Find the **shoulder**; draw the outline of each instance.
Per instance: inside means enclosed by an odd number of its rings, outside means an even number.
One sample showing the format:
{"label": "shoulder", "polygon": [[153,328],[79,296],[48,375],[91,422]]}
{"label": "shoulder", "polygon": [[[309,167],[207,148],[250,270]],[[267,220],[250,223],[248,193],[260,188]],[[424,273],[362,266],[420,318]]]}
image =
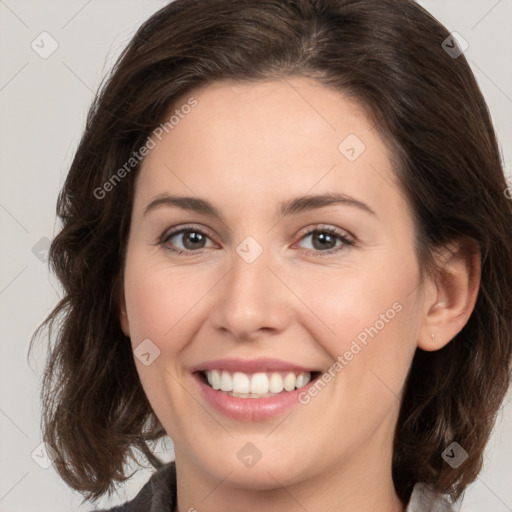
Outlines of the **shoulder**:
{"label": "shoulder", "polygon": [[121,505],[108,509],[96,510],[90,512],[173,512],[175,507],[176,499],[176,477],[175,462],[174,461],[164,465],[155,472],[151,476],[147,482],[133,499]]}
{"label": "shoulder", "polygon": [[429,485],[422,483],[417,483],[414,487],[406,512],[453,512],[456,510],[453,503],[449,499],[447,495],[441,494],[437,494]]}

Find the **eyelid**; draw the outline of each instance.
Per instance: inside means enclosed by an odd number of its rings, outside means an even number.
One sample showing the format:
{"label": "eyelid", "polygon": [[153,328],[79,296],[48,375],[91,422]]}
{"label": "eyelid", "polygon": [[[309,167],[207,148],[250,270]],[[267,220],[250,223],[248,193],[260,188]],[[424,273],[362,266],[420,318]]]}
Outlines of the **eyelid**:
{"label": "eyelid", "polygon": [[356,245],[356,241],[355,237],[345,230],[332,225],[322,224],[318,224],[302,229],[297,236],[298,240],[294,245],[301,242],[306,237],[311,235],[316,232],[326,232],[340,239],[342,243],[330,249],[324,250],[323,251],[312,249],[305,249],[303,250],[306,255],[320,256],[321,257],[340,253],[348,248]]}
{"label": "eyelid", "polygon": [[[355,237],[345,230],[332,225],[322,224],[317,224],[305,228],[295,235],[299,239],[294,244],[300,243],[306,236],[310,236],[316,232],[326,232],[340,239],[342,243],[330,249],[325,250],[305,249],[302,251],[308,255],[320,256],[321,257],[340,252],[351,246],[356,245]],[[164,246],[170,238],[178,234],[188,231],[195,231],[204,235],[213,242],[209,229],[199,224],[186,224],[173,227],[164,231],[155,245],[160,245]],[[191,250],[172,249],[167,247],[166,249],[172,252],[189,255],[201,254],[206,248],[203,248],[195,251]]]}
{"label": "eyelid", "polygon": [[[212,241],[212,234],[210,230],[200,224],[184,224],[167,229],[163,233],[159,238],[158,244],[164,244],[169,238],[185,231],[196,231],[205,235]],[[200,252],[198,251],[191,251],[194,252]]]}
{"label": "eyelid", "polygon": [[345,230],[329,224],[315,224],[315,225],[307,227],[299,231],[298,236],[300,240],[306,235],[311,234],[311,232],[320,231],[325,231],[334,233],[338,236],[349,239],[355,243],[355,237]]}

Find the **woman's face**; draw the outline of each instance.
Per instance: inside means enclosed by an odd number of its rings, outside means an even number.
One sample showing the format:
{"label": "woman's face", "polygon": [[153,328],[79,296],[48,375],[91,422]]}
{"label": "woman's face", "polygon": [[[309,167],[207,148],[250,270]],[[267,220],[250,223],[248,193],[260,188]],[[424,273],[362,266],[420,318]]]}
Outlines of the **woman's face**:
{"label": "woman's face", "polygon": [[[332,472],[388,472],[401,392],[415,350],[424,315],[424,293],[415,252],[412,214],[395,180],[386,147],[362,111],[342,95],[309,79],[296,77],[244,85],[223,81],[194,91],[177,103],[179,121],[158,134],[137,179],[124,278],[126,314],[121,316],[123,329],[131,338],[141,382],[154,411],[174,443],[177,462],[218,481],[228,477],[238,487],[261,489],[289,485]],[[198,370],[217,369],[223,386],[235,385],[239,393],[272,388],[276,395],[264,398],[233,397],[204,383]],[[306,384],[299,376],[301,370],[321,373],[319,378]],[[276,360],[274,366],[256,361],[253,366],[242,366],[261,358]],[[180,109],[193,96],[195,107]],[[284,385],[301,389],[276,393]],[[170,196],[190,199],[171,202]]]}

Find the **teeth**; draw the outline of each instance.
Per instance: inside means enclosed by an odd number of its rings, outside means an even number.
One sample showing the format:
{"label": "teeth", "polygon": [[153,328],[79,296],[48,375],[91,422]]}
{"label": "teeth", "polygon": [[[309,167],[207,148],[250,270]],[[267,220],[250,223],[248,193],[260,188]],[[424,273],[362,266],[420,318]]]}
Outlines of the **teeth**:
{"label": "teeth", "polygon": [[220,380],[220,389],[224,390],[225,391],[232,391],[233,387],[232,380],[229,375],[225,372],[224,371],[221,375]]}
{"label": "teeth", "polygon": [[282,376],[277,373],[273,373],[270,378],[269,383],[269,391],[273,393],[279,393],[283,391],[284,387]]}
{"label": "teeth", "polygon": [[[230,376],[228,372],[222,372],[223,377],[229,382],[230,380],[232,386],[229,390],[238,393],[250,393],[250,378],[246,374],[239,372],[235,372],[232,378]],[[221,388],[222,391],[229,391],[224,389]]]}
{"label": "teeth", "polygon": [[283,382],[285,391],[291,391],[295,389],[296,376],[292,373],[288,373],[284,379]]}
{"label": "teeth", "polygon": [[246,398],[257,398],[263,396],[270,396],[285,391],[292,391],[300,388],[306,385],[311,379],[311,372],[305,372],[296,374],[292,372],[272,372],[268,373],[262,372],[251,374],[246,374],[242,372],[234,372],[232,375],[229,371],[215,370],[204,372],[208,382],[213,389],[227,392],[232,396],[238,396]]}
{"label": "teeth", "polygon": [[[255,373],[250,380],[250,392],[256,394],[261,394],[268,393],[269,389],[269,380],[265,373]],[[233,381],[235,382],[238,375],[242,376],[245,378],[249,378],[242,373],[236,372],[233,377]]]}

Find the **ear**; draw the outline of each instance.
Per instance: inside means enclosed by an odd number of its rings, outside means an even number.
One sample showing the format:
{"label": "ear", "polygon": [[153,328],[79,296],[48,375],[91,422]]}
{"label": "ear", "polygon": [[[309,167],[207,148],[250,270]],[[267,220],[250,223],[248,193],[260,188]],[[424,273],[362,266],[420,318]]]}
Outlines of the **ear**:
{"label": "ear", "polygon": [[127,314],[125,296],[124,291],[124,287],[120,286],[118,297],[119,297],[118,302],[119,319],[121,328],[124,334],[128,337],[130,336],[129,322]]}
{"label": "ear", "polygon": [[481,272],[481,262],[478,244],[473,239],[463,238],[448,244],[441,249],[436,257],[439,270],[435,277],[429,278],[426,283],[425,304],[425,314],[418,338],[418,347],[426,351],[434,351],[442,348],[447,344],[460,332],[467,322],[474,308],[480,286]]}

